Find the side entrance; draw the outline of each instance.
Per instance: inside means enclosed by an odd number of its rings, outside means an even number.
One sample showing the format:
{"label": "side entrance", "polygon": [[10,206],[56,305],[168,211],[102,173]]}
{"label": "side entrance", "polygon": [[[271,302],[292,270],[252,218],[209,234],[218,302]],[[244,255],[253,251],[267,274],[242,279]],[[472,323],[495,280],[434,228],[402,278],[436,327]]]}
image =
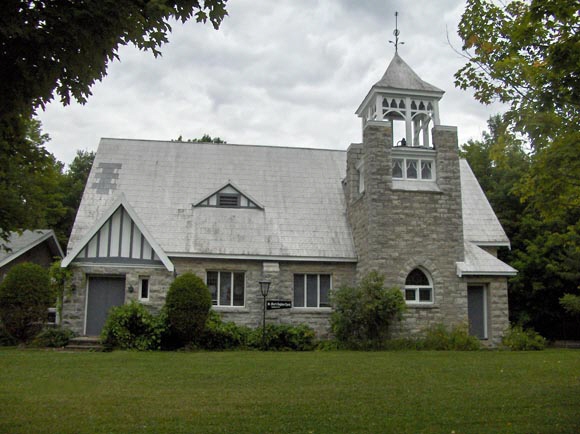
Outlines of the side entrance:
{"label": "side entrance", "polygon": [[110,308],[116,306],[123,305],[125,301],[125,277],[102,277],[89,277],[87,301],[85,334],[89,336],[99,336],[105,323]]}
{"label": "side entrance", "polygon": [[487,299],[486,287],[483,285],[469,285],[467,290],[468,294],[468,311],[469,333],[474,336],[480,339],[488,339]]}

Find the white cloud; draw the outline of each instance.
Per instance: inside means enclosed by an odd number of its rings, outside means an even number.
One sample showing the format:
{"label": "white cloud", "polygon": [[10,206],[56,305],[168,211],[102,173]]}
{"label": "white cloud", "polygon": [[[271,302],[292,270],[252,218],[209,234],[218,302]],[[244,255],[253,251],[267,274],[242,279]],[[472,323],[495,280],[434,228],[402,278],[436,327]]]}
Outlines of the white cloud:
{"label": "white cloud", "polygon": [[346,149],[351,142],[361,141],[360,120],[353,113],[372,85],[381,78],[394,52],[389,40],[393,39],[394,11],[398,10],[402,44],[399,50],[402,57],[423,79],[447,91],[441,102],[442,123],[459,126],[460,142],[480,137],[489,116],[499,111],[500,106],[484,107],[475,101],[470,93],[455,89],[453,75],[462,65],[462,60],[447,43],[448,36],[456,47],[461,46],[455,31],[465,4],[459,0],[413,2],[374,0],[362,2],[351,0],[283,0],[276,2],[265,0],[236,0],[228,4],[229,13],[220,30],[192,22],[174,24],[169,44],[162,48],[163,56],[158,59],[131,46],[120,49],[121,61],[112,63],[104,80],[93,87],[93,95],[85,106],[74,104],[64,108],[57,102],[50,104],[45,112],[40,114],[45,130],[52,138],[47,148],[63,161],[70,163],[77,149],[96,149],[100,137],[122,137],[150,139],[194,138],[206,133],[237,143]]}

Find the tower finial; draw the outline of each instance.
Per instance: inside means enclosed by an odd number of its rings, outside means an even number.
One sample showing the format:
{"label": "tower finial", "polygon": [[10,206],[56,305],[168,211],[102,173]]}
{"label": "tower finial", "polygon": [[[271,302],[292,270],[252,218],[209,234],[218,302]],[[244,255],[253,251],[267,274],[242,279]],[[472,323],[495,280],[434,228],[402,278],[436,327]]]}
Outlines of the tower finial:
{"label": "tower finial", "polygon": [[394,32],[393,30],[393,34],[395,37],[395,41],[388,40],[390,41],[388,42],[394,44],[396,54],[398,51],[398,46],[399,44],[403,45],[405,43],[403,42],[399,42],[399,38],[400,32],[398,28],[398,10],[395,14],[396,24]]}

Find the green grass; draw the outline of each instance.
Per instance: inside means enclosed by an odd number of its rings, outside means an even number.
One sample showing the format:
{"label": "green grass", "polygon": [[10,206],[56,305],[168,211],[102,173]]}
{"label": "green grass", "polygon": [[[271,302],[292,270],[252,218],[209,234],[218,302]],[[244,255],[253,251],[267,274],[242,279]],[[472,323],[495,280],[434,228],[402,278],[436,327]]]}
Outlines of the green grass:
{"label": "green grass", "polygon": [[286,432],[319,433],[331,432],[400,433],[567,433],[580,432],[580,351],[554,350],[529,353],[494,352],[352,352],[269,353],[253,352],[146,353],[126,352],[100,353],[71,353],[35,350],[0,349],[0,433],[133,433],[184,432],[281,433]]}

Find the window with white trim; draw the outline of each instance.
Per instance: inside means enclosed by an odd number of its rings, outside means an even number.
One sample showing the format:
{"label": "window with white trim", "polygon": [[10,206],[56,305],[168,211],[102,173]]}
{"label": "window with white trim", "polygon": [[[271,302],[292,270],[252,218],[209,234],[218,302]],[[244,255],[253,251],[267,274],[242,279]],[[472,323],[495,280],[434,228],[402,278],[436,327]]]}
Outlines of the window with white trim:
{"label": "window with white trim", "polygon": [[144,301],[148,301],[149,299],[149,277],[143,276],[142,275],[139,279],[139,300]]}
{"label": "window with white trim", "polygon": [[332,286],[331,274],[294,274],[294,294],[293,307],[320,308],[330,307],[330,293]]}
{"label": "window with white trim", "polygon": [[405,281],[404,295],[406,303],[433,304],[433,286],[430,279],[424,271],[418,268],[415,268],[410,272]]}
{"label": "window with white trim", "polygon": [[422,180],[433,180],[434,176],[434,159],[402,157],[400,158],[393,158],[392,167],[392,177],[395,179]]}
{"label": "window with white trim", "polygon": [[245,272],[217,271],[207,271],[206,282],[211,294],[212,300],[212,304],[215,306],[244,306],[245,296]]}

